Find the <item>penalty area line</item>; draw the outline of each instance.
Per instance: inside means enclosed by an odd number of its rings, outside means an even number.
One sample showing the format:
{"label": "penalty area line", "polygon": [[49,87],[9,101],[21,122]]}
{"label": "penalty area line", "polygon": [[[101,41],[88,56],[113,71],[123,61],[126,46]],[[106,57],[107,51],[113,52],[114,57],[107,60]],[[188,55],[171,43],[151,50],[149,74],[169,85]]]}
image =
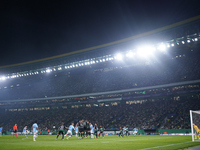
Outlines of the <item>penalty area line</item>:
{"label": "penalty area line", "polygon": [[146,150],[158,148],[172,146],[182,144],[189,143],[193,141],[189,141],[187,142],[180,143],[174,144],[172,144],[160,146],[153,147],[141,149],[138,150]]}

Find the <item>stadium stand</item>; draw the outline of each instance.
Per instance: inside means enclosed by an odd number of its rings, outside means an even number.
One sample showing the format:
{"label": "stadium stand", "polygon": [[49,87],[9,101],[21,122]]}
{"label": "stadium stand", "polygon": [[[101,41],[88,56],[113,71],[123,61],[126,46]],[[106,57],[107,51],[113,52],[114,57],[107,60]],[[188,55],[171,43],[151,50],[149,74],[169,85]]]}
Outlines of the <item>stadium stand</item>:
{"label": "stadium stand", "polygon": [[[41,130],[49,129],[53,130],[59,126],[63,122],[68,125],[72,122],[76,122],[81,119],[86,119],[103,126],[108,130],[111,130],[127,125],[131,128],[136,127],[142,129],[186,129],[190,128],[189,111],[191,109],[196,110],[200,109],[199,103],[200,99],[200,64],[199,43],[200,37],[196,41],[192,43],[186,41],[185,44],[179,45],[169,48],[167,53],[163,54],[154,54],[159,55],[145,60],[138,58],[126,59],[122,61],[114,60],[92,65],[90,65],[47,73],[43,73],[17,78],[11,78],[0,83],[0,125],[7,131],[11,131],[14,124],[18,123],[18,129],[22,129],[26,124],[29,129],[36,118]],[[76,59],[70,58],[71,60],[76,61],[82,60],[82,56],[78,55]],[[86,57],[94,57],[95,52]],[[177,84],[172,86],[165,86],[171,83]],[[100,94],[90,94],[100,92]],[[192,32],[186,34],[194,34]],[[127,89],[131,90],[123,92]],[[111,92],[110,94],[105,92]]]}

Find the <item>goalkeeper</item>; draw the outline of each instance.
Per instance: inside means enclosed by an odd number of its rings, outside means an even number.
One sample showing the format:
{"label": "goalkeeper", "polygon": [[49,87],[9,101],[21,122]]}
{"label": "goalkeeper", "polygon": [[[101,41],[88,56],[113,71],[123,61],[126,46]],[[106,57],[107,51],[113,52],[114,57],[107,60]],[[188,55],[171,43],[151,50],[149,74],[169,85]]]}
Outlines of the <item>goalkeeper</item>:
{"label": "goalkeeper", "polygon": [[198,139],[196,138],[200,139],[199,134],[199,129],[194,123],[193,126],[195,130],[195,139]]}

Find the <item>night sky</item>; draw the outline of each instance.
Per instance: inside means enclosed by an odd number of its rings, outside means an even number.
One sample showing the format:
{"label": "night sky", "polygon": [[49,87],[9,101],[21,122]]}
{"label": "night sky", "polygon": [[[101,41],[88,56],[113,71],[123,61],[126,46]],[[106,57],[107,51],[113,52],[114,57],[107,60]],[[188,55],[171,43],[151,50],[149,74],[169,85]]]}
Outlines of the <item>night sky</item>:
{"label": "night sky", "polygon": [[60,1],[58,0],[0,0],[0,14],[1,18],[0,25],[0,53],[0,66],[34,60],[61,54],[106,43],[125,38],[158,28],[180,21],[199,15],[200,15],[200,0],[73,0],[69,1],[65,0]]}

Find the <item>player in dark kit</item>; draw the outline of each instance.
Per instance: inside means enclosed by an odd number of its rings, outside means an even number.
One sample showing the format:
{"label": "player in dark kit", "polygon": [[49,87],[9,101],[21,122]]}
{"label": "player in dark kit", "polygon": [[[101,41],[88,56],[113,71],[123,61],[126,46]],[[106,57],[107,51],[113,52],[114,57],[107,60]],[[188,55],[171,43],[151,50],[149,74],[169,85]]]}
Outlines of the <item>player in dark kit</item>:
{"label": "player in dark kit", "polygon": [[83,138],[84,132],[84,127],[83,120],[80,120],[78,124],[79,134],[79,139],[82,138]]}
{"label": "player in dark kit", "polygon": [[99,131],[100,131],[99,134],[99,139],[101,134],[102,134],[103,139],[104,137],[104,135],[103,131],[104,133],[104,129],[101,125]]}
{"label": "player in dark kit", "polygon": [[86,121],[86,136],[87,138],[89,134],[90,137],[90,125],[89,121]]}
{"label": "player in dark kit", "polygon": [[126,136],[129,136],[128,130],[129,132],[128,125],[125,130],[126,132]]}
{"label": "player in dark kit", "polygon": [[59,133],[58,131],[57,136],[56,141],[61,133],[62,135],[62,140],[64,140],[64,130],[66,127],[65,128],[64,123],[62,123],[62,124],[59,128]]}
{"label": "player in dark kit", "polygon": [[123,137],[123,130],[120,126],[119,136],[120,138],[120,136]]}
{"label": "player in dark kit", "polygon": [[97,124],[95,122],[94,128],[95,138],[99,138],[97,136],[98,128]]}

